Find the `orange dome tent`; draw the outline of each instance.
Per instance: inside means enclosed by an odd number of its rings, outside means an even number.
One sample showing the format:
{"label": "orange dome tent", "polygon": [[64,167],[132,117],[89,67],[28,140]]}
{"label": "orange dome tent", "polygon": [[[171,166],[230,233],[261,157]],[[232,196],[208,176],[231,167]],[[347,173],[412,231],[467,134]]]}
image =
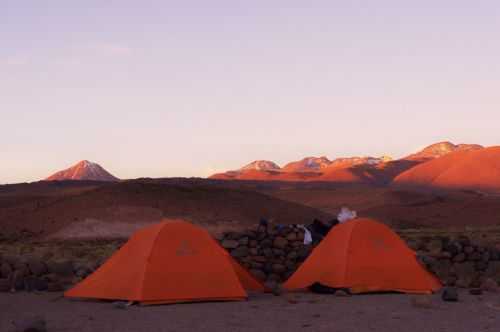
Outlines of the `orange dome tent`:
{"label": "orange dome tent", "polygon": [[163,222],[140,230],[133,235],[126,244],[96,271],[63,295],[67,297],[136,301],[146,304],[228,300],[242,300],[248,298],[245,289],[261,291],[265,290],[263,285],[255,279],[243,268],[203,229],[189,223],[177,220]]}
{"label": "orange dome tent", "polygon": [[283,287],[289,290],[304,289],[317,282],[323,285],[334,288],[348,288],[354,293],[389,291],[395,291],[409,293],[431,293],[441,287],[440,282],[417,262],[415,252],[408,248],[402,239],[388,227],[383,224],[367,219],[356,219],[334,227],[300,267],[286,282]]}

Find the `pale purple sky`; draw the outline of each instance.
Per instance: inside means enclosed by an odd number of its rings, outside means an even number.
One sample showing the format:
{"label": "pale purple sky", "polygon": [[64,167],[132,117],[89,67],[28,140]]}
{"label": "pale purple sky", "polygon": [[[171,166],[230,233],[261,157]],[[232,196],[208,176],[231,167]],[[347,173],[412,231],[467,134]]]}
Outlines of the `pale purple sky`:
{"label": "pale purple sky", "polygon": [[254,159],[270,159],[280,164],[308,156],[390,155],[398,157],[440,140],[495,145],[500,144],[500,1],[445,0],[287,1],[216,1],[108,1],[96,0],[74,1],[0,0],[0,183],[35,181],[82,159],[95,160],[119,178],[181,176],[205,176],[218,171],[237,168]]}

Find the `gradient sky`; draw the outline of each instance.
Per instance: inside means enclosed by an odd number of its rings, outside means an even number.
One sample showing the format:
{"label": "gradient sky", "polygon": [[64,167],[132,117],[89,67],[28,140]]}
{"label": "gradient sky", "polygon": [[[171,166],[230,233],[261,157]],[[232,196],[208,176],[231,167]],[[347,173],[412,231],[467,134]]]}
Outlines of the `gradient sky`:
{"label": "gradient sky", "polygon": [[35,181],[82,159],[96,161],[118,177],[206,176],[217,171],[237,168],[255,159],[270,159],[280,164],[312,155],[340,156],[389,154],[398,157],[440,140],[496,145],[500,144],[500,1],[438,0],[294,1],[290,0],[134,1],[119,0],[51,1],[0,0],[0,183]]}

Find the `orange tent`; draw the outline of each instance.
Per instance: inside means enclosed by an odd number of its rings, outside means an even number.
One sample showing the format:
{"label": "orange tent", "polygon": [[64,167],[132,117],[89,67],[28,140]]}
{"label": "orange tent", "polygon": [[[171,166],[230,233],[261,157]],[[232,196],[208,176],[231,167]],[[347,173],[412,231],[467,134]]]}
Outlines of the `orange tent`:
{"label": "orange tent", "polygon": [[177,220],[159,223],[140,230],[133,235],[126,244],[96,271],[63,295],[69,297],[136,301],[146,304],[225,300],[242,300],[248,298],[245,289],[263,291],[265,287],[254,278],[243,268],[203,229],[189,223]]}
{"label": "orange tent", "polygon": [[404,241],[388,227],[383,224],[367,219],[357,219],[334,227],[300,267],[286,282],[283,287],[289,290],[304,289],[317,282],[323,285],[334,288],[348,288],[354,293],[389,291],[395,291],[409,293],[431,293],[441,287],[439,281],[419,264],[414,251],[407,247]]}

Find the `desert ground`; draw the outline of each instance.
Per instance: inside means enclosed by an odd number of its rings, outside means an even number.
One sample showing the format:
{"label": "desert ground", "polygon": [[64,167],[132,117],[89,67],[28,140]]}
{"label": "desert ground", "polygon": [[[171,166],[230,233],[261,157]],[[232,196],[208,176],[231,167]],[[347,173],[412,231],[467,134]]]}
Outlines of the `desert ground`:
{"label": "desert ground", "polygon": [[0,331],[12,331],[13,322],[20,322],[38,316],[46,320],[47,331],[60,332],[123,332],[156,331],[160,332],[205,331],[323,331],[349,332],[366,331],[397,332],[401,331],[412,332],[439,332],[448,331],[463,332],[496,331],[500,330],[500,299],[497,295],[487,294],[480,296],[473,296],[464,291],[460,295],[460,303],[442,302],[438,294],[431,296],[424,307],[413,304],[416,296],[395,294],[360,295],[349,297],[340,297],[307,293],[286,294],[279,297],[269,294],[252,294],[247,302],[220,302],[149,306],[145,307],[134,305],[125,309],[118,308],[112,302],[73,301],[62,298],[59,294],[30,294],[24,293],[0,295]]}
{"label": "desert ground", "polygon": [[[114,183],[83,181],[43,182],[5,186],[0,186],[0,255],[24,257],[37,256],[48,261],[75,261],[75,257],[84,259],[86,263],[99,262],[113,253],[134,230],[166,218],[182,218],[206,228],[214,235],[229,231],[242,231],[256,225],[262,216],[276,224],[308,224],[315,218],[326,220],[332,219],[343,205],[358,211],[358,215],[379,220],[391,226],[407,241],[448,237],[455,238],[465,235],[476,245],[491,247],[500,244],[500,196],[469,190],[427,190],[358,184],[309,183],[244,181],[227,181],[200,179],[139,179]],[[25,322],[36,316],[46,319],[48,331],[271,331],[438,331],[500,331],[500,298],[497,293],[484,292],[481,296],[470,295],[468,288],[460,289],[460,300],[457,304],[442,301],[439,293],[428,297],[396,294],[359,295],[350,297],[297,293],[275,296],[271,294],[251,294],[249,301],[181,304],[144,307],[136,305],[121,309],[111,302],[79,301],[65,299],[57,292],[32,293],[23,291],[0,293],[0,332],[15,331],[13,322]],[[424,304],[415,304],[415,299],[423,299]]]}

